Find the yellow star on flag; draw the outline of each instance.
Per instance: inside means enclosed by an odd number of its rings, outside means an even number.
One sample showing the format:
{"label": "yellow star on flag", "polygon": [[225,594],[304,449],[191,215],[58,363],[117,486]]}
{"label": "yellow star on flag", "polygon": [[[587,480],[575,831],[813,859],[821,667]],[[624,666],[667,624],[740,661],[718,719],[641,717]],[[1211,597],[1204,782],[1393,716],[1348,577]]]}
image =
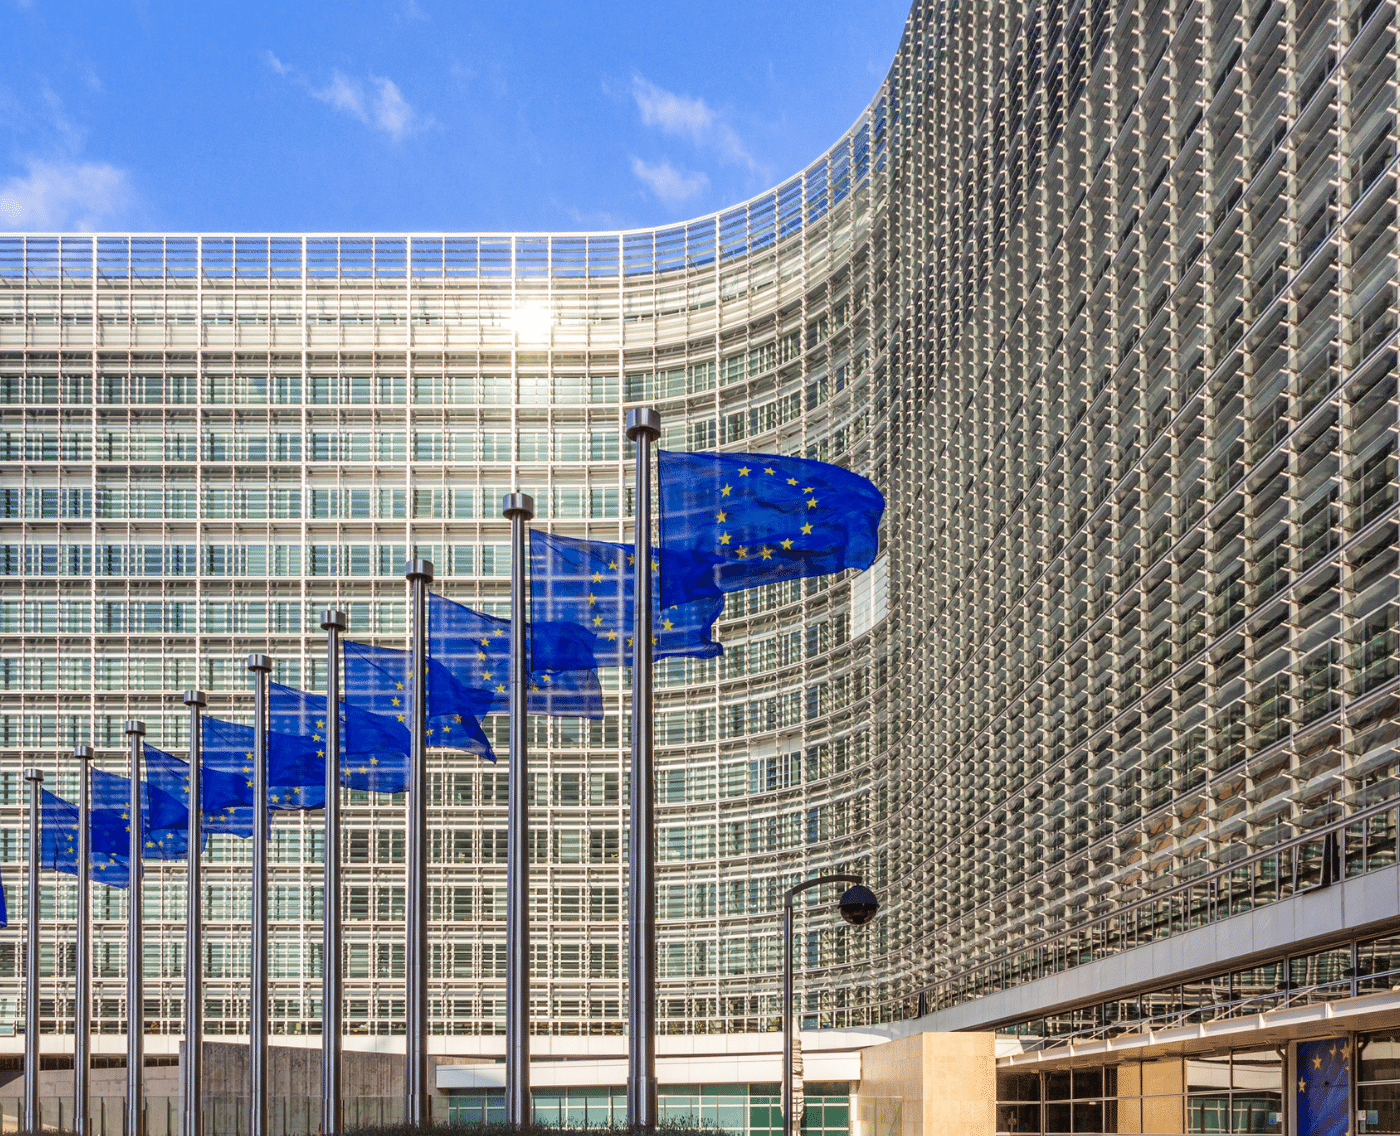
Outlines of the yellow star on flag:
{"label": "yellow star on flag", "polygon": [[669,631],[673,629],[673,622],[669,619],[665,619],[662,624],[663,630]]}
{"label": "yellow star on flag", "polygon": [[786,539],[781,542],[781,546],[786,550],[790,550],[793,545],[793,541],[790,539]]}
{"label": "yellow star on flag", "polygon": [[602,581],[602,574],[599,572],[595,572],[592,576],[592,582],[598,583]]}
{"label": "yellow star on flag", "polygon": [[794,478],[787,478],[787,484],[792,485],[798,485],[798,480]]}
{"label": "yellow star on flag", "polygon": [[602,616],[595,616],[593,619],[593,625],[596,627],[601,626],[602,620]]}
{"label": "yellow star on flag", "polygon": [[727,518],[727,512],[720,510],[722,511],[717,512],[716,518],[718,522],[723,523]]}
{"label": "yellow star on flag", "polygon": [[812,525],[809,523],[802,525],[801,532],[805,535],[810,535],[812,531]]}
{"label": "yellow star on flag", "polygon": [[730,496],[731,492],[731,486],[726,484],[722,488],[721,492],[722,496],[726,497]]}
{"label": "yellow star on flag", "polygon": [[726,533],[721,533],[719,536],[719,543],[722,545],[728,545],[730,542],[730,535]]}
{"label": "yellow star on flag", "polygon": [[768,560],[772,558],[772,550],[765,546],[760,553],[763,560]]}
{"label": "yellow star on flag", "polygon": [[764,472],[769,475],[775,475],[776,470],[771,467],[765,467]]}
{"label": "yellow star on flag", "polygon": [[750,467],[743,466],[739,468],[740,476],[747,477],[750,472]]}
{"label": "yellow star on flag", "polygon": [[814,498],[810,498],[807,502],[808,509],[816,507],[818,503],[818,499]]}
{"label": "yellow star on flag", "polygon": [[748,552],[744,546],[739,546],[736,551],[737,558],[747,558]]}

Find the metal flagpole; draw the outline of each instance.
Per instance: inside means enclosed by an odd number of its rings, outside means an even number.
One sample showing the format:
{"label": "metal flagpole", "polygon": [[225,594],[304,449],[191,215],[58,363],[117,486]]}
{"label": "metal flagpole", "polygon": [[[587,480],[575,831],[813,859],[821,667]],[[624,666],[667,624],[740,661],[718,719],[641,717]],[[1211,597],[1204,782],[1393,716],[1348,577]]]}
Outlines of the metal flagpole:
{"label": "metal flagpole", "polygon": [[26,921],[25,996],[25,1037],[23,1083],[25,1131],[33,1133],[40,1130],[39,1103],[39,918],[39,880],[41,837],[41,788],[44,778],[41,770],[32,767],[25,770],[25,778],[30,784],[29,813],[29,842]]}
{"label": "metal flagpole", "polygon": [[250,1136],[268,1136],[269,1107],[268,1092],[268,1038],[269,1034],[268,975],[268,879],[269,865],[268,832],[268,683],[273,661],[264,654],[248,655],[247,666],[255,675],[254,720],[252,869],[252,945],[250,976],[250,1032],[249,1051],[250,1073]]}
{"label": "metal flagpole", "polygon": [[627,1092],[628,1127],[654,1127],[657,1120],[657,1085],[655,1067],[655,932],[653,699],[651,597],[651,475],[652,443],[660,436],[661,418],[654,408],[640,408],[627,412],[626,437],[635,442],[636,486],[634,537],[634,596],[632,690],[631,827],[629,854],[629,1062]]}
{"label": "metal flagpole", "polygon": [[74,1107],[75,1129],[78,1136],[89,1136],[90,1074],[91,975],[92,971],[90,804],[90,766],[94,753],[91,746],[79,745],[74,748],[73,756],[79,763],[79,826],[77,860],[76,948],[76,981],[74,1027]]}
{"label": "metal flagpole", "polygon": [[144,1002],[143,979],[143,900],[141,766],[146,729],[143,720],[127,720],[123,727],[129,746],[130,800],[128,810],[128,860],[127,997],[127,1059],[125,1136],[141,1136],[144,1129]]}
{"label": "metal flagpole", "polygon": [[406,913],[407,917],[405,1121],[417,1128],[430,1124],[427,1077],[427,900],[426,871],[427,850],[426,765],[427,731],[427,589],[433,578],[434,567],[431,561],[416,558],[405,565],[405,575],[411,584],[411,732],[407,816]]}
{"label": "metal flagpole", "polygon": [[325,1136],[339,1136],[343,1129],[341,1085],[342,1007],[340,960],[341,950],[340,857],[340,767],[341,635],[348,627],[347,615],[337,610],[326,610],[321,617],[321,628],[327,632],[326,739],[326,772],[324,821],[323,876],[322,1089],[321,1133]]}
{"label": "metal flagpole", "polygon": [[202,1136],[202,1048],[203,1044],[202,943],[202,887],[201,883],[202,829],[202,712],[207,703],[205,692],[195,690],[184,692],[183,702],[189,708],[190,728],[187,806],[188,813],[185,969],[185,1004],[186,1038],[182,1093],[183,1110],[181,1136]]}
{"label": "metal flagpole", "polygon": [[782,1002],[781,1009],[783,1034],[781,1104],[783,1123],[783,1136],[793,1136],[795,1119],[793,1107],[794,1101],[793,1085],[794,1079],[793,996],[793,906],[796,895],[818,886],[836,882],[860,884],[860,877],[837,874],[806,880],[788,889],[784,896],[782,919]]}
{"label": "metal flagpole", "polygon": [[502,502],[503,515],[511,520],[511,634],[507,866],[507,939],[505,1124],[523,1129],[531,1124],[530,1051],[529,819],[528,752],[527,723],[529,683],[527,660],[526,582],[525,575],[527,523],[534,517],[534,498],[519,492],[505,495]]}

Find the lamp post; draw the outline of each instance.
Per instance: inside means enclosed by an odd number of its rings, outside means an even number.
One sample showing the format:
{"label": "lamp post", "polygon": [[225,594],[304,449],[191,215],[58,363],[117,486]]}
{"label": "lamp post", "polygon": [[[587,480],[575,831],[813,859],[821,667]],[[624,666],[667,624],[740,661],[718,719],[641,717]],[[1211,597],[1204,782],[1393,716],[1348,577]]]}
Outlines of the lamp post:
{"label": "lamp post", "polygon": [[861,885],[859,877],[847,875],[828,875],[805,881],[789,889],[784,896],[782,928],[783,970],[782,999],[782,1024],[783,1034],[781,1102],[783,1121],[783,1136],[792,1136],[794,1127],[793,1106],[793,1034],[792,1030],[793,968],[792,940],[793,934],[793,903],[795,896],[817,886],[838,882],[854,884],[841,897],[839,909],[846,922],[859,926],[870,922],[879,908],[873,892]]}

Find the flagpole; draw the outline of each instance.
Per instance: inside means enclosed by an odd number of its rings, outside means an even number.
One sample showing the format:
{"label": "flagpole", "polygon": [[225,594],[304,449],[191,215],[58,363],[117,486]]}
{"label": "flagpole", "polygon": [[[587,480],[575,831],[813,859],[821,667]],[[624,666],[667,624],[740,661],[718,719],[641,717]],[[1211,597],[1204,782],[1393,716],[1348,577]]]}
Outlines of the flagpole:
{"label": "flagpole", "polygon": [[144,1129],[144,1003],[143,976],[143,907],[141,763],[146,727],[142,720],[125,720],[124,730],[129,746],[130,799],[128,811],[128,861],[127,998],[127,1056],[125,1136],[141,1136]]}
{"label": "flagpole", "polygon": [[76,1136],[89,1136],[90,1082],[90,1051],[92,944],[91,910],[90,767],[94,752],[91,746],[79,745],[74,748],[73,756],[79,763],[79,828],[77,858],[76,950],[76,978],[74,1032],[74,1116]]}
{"label": "flagpole", "polygon": [[246,664],[255,677],[254,701],[253,814],[252,851],[252,922],[249,1059],[250,1063],[250,1136],[268,1136],[268,1038],[269,1032],[268,1007],[268,882],[269,860],[268,835],[268,683],[273,661],[266,654],[250,654]]}
{"label": "flagpole", "polygon": [[38,1132],[40,1128],[39,1105],[39,904],[39,881],[41,836],[40,801],[44,777],[41,770],[32,767],[25,770],[25,778],[30,784],[29,815],[29,844],[26,917],[25,1024],[24,1071],[23,1075],[24,1123],[26,1132]]}
{"label": "flagpole", "polygon": [[340,768],[341,635],[348,627],[348,619],[342,611],[328,610],[321,615],[321,626],[327,636],[326,734],[326,764],[323,865],[322,1040],[322,1136],[339,1136],[343,1129],[341,1085],[342,1010],[340,961],[341,949],[340,860]]}
{"label": "flagpole", "polygon": [[433,578],[434,565],[426,559],[413,559],[405,565],[405,575],[411,584],[411,679],[410,683],[411,731],[407,810],[406,913],[407,917],[406,1016],[405,1122],[415,1128],[430,1124],[427,1077],[427,907],[426,864],[427,856],[426,759],[427,737],[427,589]]}
{"label": "flagpole", "polygon": [[662,432],[659,412],[648,407],[627,412],[626,435],[635,443],[634,602],[632,676],[631,829],[629,851],[629,1062],[627,1092],[628,1127],[654,1127],[657,1120],[657,1087],[655,1067],[655,922],[653,709],[651,598],[651,473],[652,445]]}
{"label": "flagpole", "polygon": [[529,683],[527,659],[527,639],[525,559],[528,524],[535,514],[532,496],[517,492],[503,496],[502,512],[511,522],[511,633],[507,866],[507,939],[505,1124],[522,1129],[531,1124],[530,1049],[529,819],[528,754],[527,722]]}
{"label": "flagpole", "polygon": [[202,712],[208,701],[203,691],[184,691],[183,702],[189,708],[190,728],[187,808],[188,812],[185,968],[185,989],[186,1049],[183,1076],[182,1136],[202,1136],[202,1056],[203,1034],[201,861],[202,851]]}

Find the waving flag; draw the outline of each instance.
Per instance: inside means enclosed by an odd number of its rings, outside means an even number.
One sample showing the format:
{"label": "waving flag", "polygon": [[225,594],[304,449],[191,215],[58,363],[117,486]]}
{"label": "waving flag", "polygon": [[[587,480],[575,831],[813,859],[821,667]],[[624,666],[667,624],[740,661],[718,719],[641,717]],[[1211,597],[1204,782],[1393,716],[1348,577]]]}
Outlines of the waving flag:
{"label": "waving flag", "polygon": [[[531,630],[533,665],[553,670],[590,669],[594,667],[630,666],[632,661],[634,558],[630,545],[582,540],[531,530]],[[722,647],[711,639],[712,626],[724,606],[722,596],[706,597],[662,610],[656,587],[652,592],[654,658],[682,656],[711,657],[722,654]]]}
{"label": "waving flag", "polygon": [[[386,719],[390,726],[403,729],[402,752],[407,753],[409,736],[409,693],[411,686],[412,657],[406,652],[348,641],[344,645],[345,701],[350,708]],[[427,709],[428,745],[465,749],[495,762],[495,756],[479,722],[479,716],[490,703],[490,694],[464,686],[448,669],[430,657],[428,669]],[[348,754],[359,751],[359,747],[345,749]],[[374,748],[361,752],[380,753]]]}
{"label": "waving flag", "polygon": [[[202,720],[203,745],[202,758],[204,770],[201,785],[206,799],[203,803],[206,813],[235,817],[237,807],[253,807],[253,727],[204,716]],[[317,756],[317,744],[309,740],[269,731],[268,808],[282,811],[324,807],[325,784],[324,754]]]}
{"label": "waving flag", "polygon": [[659,452],[661,603],[667,606],[760,585],[837,572],[847,567],[868,568],[878,552],[878,525],[884,509],[884,497],[870,480],[831,464],[802,458],[757,454]]}
{"label": "waving flag", "polygon": [[[77,849],[80,815],[77,807],[46,790],[41,790],[40,855],[42,867],[74,875],[78,873]],[[112,818],[105,818],[99,836],[98,821],[94,811],[90,816],[90,879],[116,887],[127,887],[129,882],[129,858],[124,844],[119,853],[112,848],[124,835],[124,823],[118,815],[116,825],[111,823]]]}
{"label": "waving flag", "polygon": [[[189,763],[146,743],[145,762],[148,787],[148,827],[160,846],[176,847],[179,840],[187,850],[188,826]],[[253,810],[251,805],[227,805],[211,812],[210,801],[215,798],[227,799],[246,792],[251,802],[251,791],[246,788],[244,775],[223,773],[210,768],[206,761],[203,768],[201,783],[204,814],[201,824],[202,834],[225,833],[246,838],[253,834]]]}
{"label": "waving flag", "polygon": [[[510,621],[486,615],[431,592],[428,597],[429,662],[443,665],[466,688],[485,692],[490,698],[488,713],[509,711]],[[528,711],[553,716],[603,717],[601,687],[591,663],[585,663],[588,669],[535,665],[531,672]],[[551,662],[583,662],[584,656],[581,651],[565,660],[556,659]]]}

